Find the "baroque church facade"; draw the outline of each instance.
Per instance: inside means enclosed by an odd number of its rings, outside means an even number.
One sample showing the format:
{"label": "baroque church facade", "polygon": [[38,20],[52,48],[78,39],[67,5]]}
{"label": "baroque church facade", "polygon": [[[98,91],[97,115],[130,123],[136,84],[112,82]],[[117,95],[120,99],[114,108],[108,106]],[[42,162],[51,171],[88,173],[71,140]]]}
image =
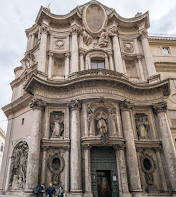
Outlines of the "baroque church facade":
{"label": "baroque church facade", "polygon": [[35,186],[40,183],[47,185],[52,181],[56,189],[60,186],[64,188],[66,197],[139,197],[176,196],[176,151],[175,147],[176,131],[176,38],[166,37],[148,36],[147,31],[150,25],[148,12],[144,13],[137,13],[135,17],[127,19],[122,17],[113,9],[107,7],[94,0],[76,8],[66,15],[53,15],[48,8],[41,7],[34,25],[25,31],[28,40],[25,55],[21,61],[21,65],[15,69],[15,79],[11,83],[13,93],[11,103],[2,108],[8,119],[8,126],[4,154],[2,163],[0,183],[0,196],[28,197],[33,196],[32,191]]}

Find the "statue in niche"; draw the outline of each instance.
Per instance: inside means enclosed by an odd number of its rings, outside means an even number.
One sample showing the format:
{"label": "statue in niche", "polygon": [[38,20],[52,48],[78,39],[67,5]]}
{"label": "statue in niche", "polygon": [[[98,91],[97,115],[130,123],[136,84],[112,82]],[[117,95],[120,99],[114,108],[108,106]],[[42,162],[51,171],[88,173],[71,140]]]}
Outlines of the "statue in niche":
{"label": "statue in niche", "polygon": [[21,190],[25,188],[26,178],[27,161],[28,157],[28,146],[26,142],[24,141],[22,141],[18,143],[14,149],[11,160],[10,174],[9,185],[9,189],[17,190]]}
{"label": "statue in niche", "polygon": [[89,131],[92,130],[90,131],[94,130],[94,125],[93,127],[94,123],[93,125],[94,116],[92,110],[90,108],[89,106],[87,109],[87,114],[88,128]]}
{"label": "statue in niche", "polygon": [[108,45],[108,32],[104,29],[100,36],[99,40],[98,41],[100,47],[107,47]]}
{"label": "statue in niche", "polygon": [[91,35],[90,35],[86,32],[85,28],[82,28],[82,32],[83,40],[86,45],[89,45],[92,41],[93,40]]}
{"label": "statue in niche", "polygon": [[106,122],[106,121],[108,118],[107,114],[105,112],[101,111],[99,112],[98,113],[96,117],[97,122],[97,126],[96,124],[98,130],[101,135],[107,135],[108,129]]}
{"label": "statue in niche", "polygon": [[64,129],[64,117],[62,112],[57,112],[59,113],[55,113],[51,114],[51,130],[52,134],[51,137],[56,138],[63,137]]}
{"label": "statue in niche", "polygon": [[140,140],[141,139],[145,139],[149,138],[148,131],[149,126],[148,119],[147,115],[143,114],[136,114],[135,116],[136,124],[137,132]]}

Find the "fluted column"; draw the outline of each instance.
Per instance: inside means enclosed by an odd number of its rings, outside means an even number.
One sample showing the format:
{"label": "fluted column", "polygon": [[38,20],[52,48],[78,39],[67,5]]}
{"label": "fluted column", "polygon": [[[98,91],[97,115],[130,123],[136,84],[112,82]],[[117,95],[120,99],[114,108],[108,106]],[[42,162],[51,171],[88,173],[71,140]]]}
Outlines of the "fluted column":
{"label": "fluted column", "polygon": [[125,139],[126,151],[126,156],[127,164],[129,175],[129,181],[130,191],[134,193],[135,194],[142,191],[141,187],[141,183],[139,171],[138,162],[137,157],[135,144],[133,131],[132,120],[130,114],[130,110],[132,109],[132,105],[128,102],[125,99],[120,105],[121,109],[122,121],[124,135]]}
{"label": "fluted column", "polygon": [[117,31],[118,31],[116,26],[113,26],[110,30],[113,42],[113,49],[114,57],[115,69],[117,72],[124,73],[123,64],[122,59],[120,46],[119,41],[119,39],[117,35]]}
{"label": "fluted column", "polygon": [[153,106],[154,111],[157,113],[159,123],[161,138],[164,152],[166,163],[167,161],[167,168],[169,173],[169,177],[172,188],[173,191],[176,192],[176,152],[173,139],[170,128],[166,112],[167,110],[167,103],[165,102],[161,102],[156,104]]}
{"label": "fluted column", "polygon": [[116,160],[117,166],[119,177],[119,181],[120,187],[119,185],[120,195],[123,197],[131,197],[131,193],[130,195],[129,190],[127,176],[126,164],[125,157],[125,152],[124,154],[125,149],[124,145],[117,145],[113,147],[116,152]]}
{"label": "fluted column", "polygon": [[68,51],[65,55],[65,78],[67,79],[69,75],[70,71],[70,54]]}
{"label": "fluted column", "polygon": [[46,59],[47,43],[47,36],[49,29],[49,27],[47,25],[43,24],[40,27],[40,35],[41,33],[40,44],[39,58],[38,65],[38,70],[44,73],[46,72]]}
{"label": "fluted column", "polygon": [[79,27],[76,23],[73,23],[72,27],[71,25],[71,67],[70,69],[71,73],[76,72],[80,71],[79,70],[79,58],[78,43],[78,36],[80,28]]}
{"label": "fluted column", "polygon": [[66,194],[69,193],[69,185],[70,175],[69,177],[70,169],[69,171],[70,167],[70,164],[69,166],[70,162],[70,158],[69,160],[70,156],[70,146],[66,146],[64,147],[65,153],[65,185],[64,189]]}
{"label": "fluted column", "polygon": [[49,55],[48,71],[48,77],[51,78],[52,77],[52,73],[53,59],[53,53],[49,52],[48,56]]}
{"label": "fluted column", "polygon": [[36,186],[38,184],[39,168],[40,150],[41,129],[42,117],[42,112],[45,106],[45,104],[42,100],[35,98],[34,97],[30,103],[30,106],[33,110],[32,121],[30,139],[29,148],[28,159],[26,183],[26,187],[25,192],[31,192],[35,185]]}
{"label": "fluted column", "polygon": [[90,152],[91,146],[86,144],[83,147],[84,151],[85,165],[85,192],[84,197],[91,197],[93,196],[92,191],[91,173],[91,163]]}
{"label": "fluted column", "polygon": [[154,75],[156,75],[156,70],[155,66],[153,62],[152,55],[150,49],[149,43],[148,40],[148,36],[147,32],[143,30],[143,31],[140,32],[141,36],[142,45],[144,53],[145,60],[148,74],[148,77],[150,77]]}
{"label": "fluted column", "polygon": [[113,70],[114,72],[114,64],[113,59],[113,55],[112,51],[110,51],[108,52],[109,56],[109,60],[110,70]]}
{"label": "fluted column", "polygon": [[42,149],[43,151],[42,164],[41,179],[42,184],[45,184],[46,179],[46,175],[47,161],[47,152],[49,147],[43,147]]}
{"label": "fluted column", "polygon": [[71,190],[70,192],[78,196],[82,196],[82,187],[81,176],[82,178],[81,171],[81,145],[80,136],[81,138],[80,129],[80,114],[81,104],[79,100],[73,100],[75,101],[71,101],[71,102],[69,105],[71,113],[71,123],[70,127],[71,131],[71,163],[70,161],[71,168],[70,166],[71,171],[70,175],[71,181]]}

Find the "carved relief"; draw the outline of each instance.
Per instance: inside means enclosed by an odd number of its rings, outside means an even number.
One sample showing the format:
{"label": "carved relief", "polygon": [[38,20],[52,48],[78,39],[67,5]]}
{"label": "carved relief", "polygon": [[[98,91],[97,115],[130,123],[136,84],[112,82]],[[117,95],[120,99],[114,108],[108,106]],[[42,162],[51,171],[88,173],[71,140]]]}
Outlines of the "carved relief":
{"label": "carved relief", "polygon": [[27,142],[24,141],[20,141],[15,147],[13,151],[13,153],[11,159],[10,175],[9,184],[9,189],[16,190],[22,190],[25,188],[26,178],[27,163],[28,157],[28,150],[29,150]]}
{"label": "carved relief", "polygon": [[35,108],[44,109],[44,108],[46,105],[46,103],[42,100],[35,97],[33,97],[29,104],[31,108]]}
{"label": "carved relief", "polygon": [[60,173],[64,170],[65,164],[65,162],[62,156],[59,152],[56,152],[49,155],[48,163],[48,167],[50,171],[52,174],[52,181],[54,185],[58,185],[60,182]]}
{"label": "carved relief", "polygon": [[85,29],[86,28],[82,28],[82,32],[83,40],[86,45],[89,45],[92,41],[93,40],[92,36],[87,33]]}
{"label": "carved relief", "polygon": [[124,48],[124,52],[129,53],[133,53],[134,51],[134,47],[132,42],[128,41],[124,41],[123,44]]}
{"label": "carved relief", "polygon": [[61,112],[52,112],[50,116],[50,129],[51,137],[56,138],[63,138],[64,130],[64,114]]}
{"label": "carved relief", "polygon": [[32,53],[28,53],[25,58],[24,61],[26,69],[27,68],[28,68],[37,64],[36,59],[35,61],[35,57]]}
{"label": "carved relief", "polygon": [[140,140],[141,139],[148,139],[149,137],[149,124],[147,115],[143,113],[137,113],[139,114],[135,114],[135,120],[136,124],[137,134]]}
{"label": "carved relief", "polygon": [[99,46],[103,48],[103,47],[107,47],[108,45],[108,36],[109,38],[108,32],[104,29],[100,36],[99,41],[98,39]]}
{"label": "carved relief", "polygon": [[65,48],[64,47],[64,40],[58,39],[56,41],[55,39],[55,44],[56,48],[61,49]]}
{"label": "carved relief", "polygon": [[113,104],[109,102],[105,99],[103,98],[99,98],[101,99],[97,99],[88,105],[87,110],[87,117],[89,134],[91,135],[95,135],[100,136],[103,143],[107,143],[108,141],[108,136],[112,134],[116,134],[118,130],[116,110]]}

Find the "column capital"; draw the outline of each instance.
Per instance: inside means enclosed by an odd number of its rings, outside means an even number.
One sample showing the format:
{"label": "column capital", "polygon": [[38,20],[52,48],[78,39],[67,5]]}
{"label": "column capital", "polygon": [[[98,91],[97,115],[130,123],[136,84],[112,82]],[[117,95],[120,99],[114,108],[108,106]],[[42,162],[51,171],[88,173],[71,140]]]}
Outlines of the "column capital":
{"label": "column capital", "polygon": [[167,102],[163,101],[164,102],[160,102],[152,105],[153,109],[155,113],[166,112],[167,108]]}
{"label": "column capital", "polygon": [[45,151],[49,150],[49,146],[42,146],[42,150]]}
{"label": "column capital", "polygon": [[111,50],[109,50],[108,53],[109,56],[113,56],[113,51]]}
{"label": "column capital", "polygon": [[125,148],[125,145],[123,144],[116,144],[118,145],[114,145],[113,148],[115,151],[122,150],[126,149]]}
{"label": "column capital", "polygon": [[70,149],[70,145],[66,145],[68,146],[64,146],[63,148],[65,151],[69,151]]}
{"label": "column capital", "polygon": [[81,28],[78,24],[74,22],[74,23],[71,24],[71,28],[70,33],[75,34],[79,34],[81,30]]}
{"label": "column capital", "polygon": [[49,31],[49,26],[45,25],[47,24],[42,24],[39,28],[40,33],[43,34],[47,34]]}
{"label": "column capital", "polygon": [[49,51],[48,54],[48,56],[53,58],[54,53],[53,55],[53,53]]}
{"label": "column capital", "polygon": [[66,58],[70,58],[71,54],[70,52],[66,52],[65,55]]}
{"label": "column capital", "polygon": [[31,101],[29,103],[30,107],[33,109],[37,108],[43,110],[45,108],[46,104],[44,101],[35,97],[33,97]]}
{"label": "column capital", "polygon": [[141,39],[148,38],[148,34],[147,30],[143,29],[144,30],[140,30],[139,33]]}
{"label": "column capital", "polygon": [[137,59],[138,61],[142,59],[143,55],[141,54],[137,54]]}
{"label": "column capital", "polygon": [[80,48],[79,51],[80,55],[83,55],[84,56],[86,52],[84,49]]}
{"label": "column capital", "polygon": [[120,107],[121,111],[128,111],[132,109],[133,108],[133,104],[125,99],[125,100],[120,103]]}
{"label": "column capital", "polygon": [[118,34],[118,29],[117,25],[113,24],[109,29],[109,35],[112,36],[117,36]]}
{"label": "column capital", "polygon": [[83,147],[84,150],[90,150],[92,147],[92,145],[88,144],[84,144]]}
{"label": "column capital", "polygon": [[81,108],[81,101],[77,99],[75,100],[71,100],[71,101],[68,105],[71,110],[80,110]]}

